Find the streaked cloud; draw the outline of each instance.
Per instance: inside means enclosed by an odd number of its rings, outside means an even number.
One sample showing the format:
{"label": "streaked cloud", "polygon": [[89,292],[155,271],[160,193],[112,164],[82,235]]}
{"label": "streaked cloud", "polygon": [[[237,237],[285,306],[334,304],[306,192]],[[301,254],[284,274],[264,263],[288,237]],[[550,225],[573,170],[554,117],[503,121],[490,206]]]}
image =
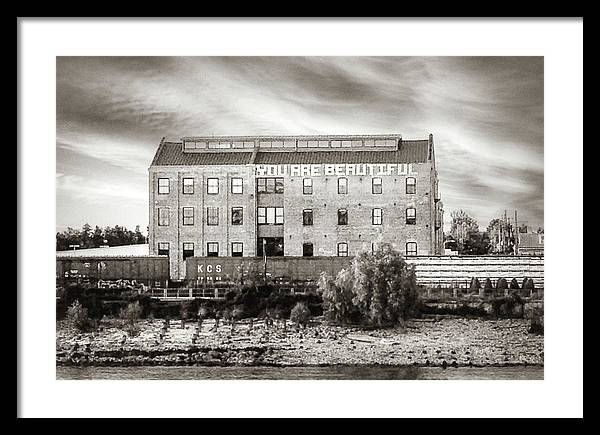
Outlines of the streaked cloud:
{"label": "streaked cloud", "polygon": [[[104,225],[147,226],[147,170],[161,137],[209,134],[400,133],[406,138],[425,138],[433,132],[447,223],[451,210],[462,208],[475,217],[482,227],[504,210],[519,209],[519,219],[535,227],[543,225],[543,58],[519,57],[140,57],[59,57],[57,61],[57,171],[64,175],[57,177],[57,226],[79,226],[85,223]],[[107,202],[130,201],[140,207],[127,206],[129,213],[126,217]],[[72,207],[84,200],[86,207]]]}

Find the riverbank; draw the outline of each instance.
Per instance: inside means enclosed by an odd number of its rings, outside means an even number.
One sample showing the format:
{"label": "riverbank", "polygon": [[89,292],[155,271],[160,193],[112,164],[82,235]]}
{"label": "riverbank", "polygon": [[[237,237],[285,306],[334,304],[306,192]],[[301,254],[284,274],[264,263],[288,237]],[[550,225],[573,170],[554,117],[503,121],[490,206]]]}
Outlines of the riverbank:
{"label": "riverbank", "polygon": [[163,320],[139,320],[140,335],[128,338],[117,319],[104,320],[96,331],[74,335],[68,331],[64,322],[57,322],[57,366],[272,366],[283,367],[304,366],[357,365],[443,367],[543,365],[543,336],[528,334],[529,321],[521,319],[488,320],[441,317],[437,319],[410,320],[403,328],[371,330],[354,327],[331,326],[318,321],[305,329],[296,328],[288,322],[268,327],[259,319],[244,320],[233,326],[221,323],[215,330],[215,320],[205,320],[199,328],[196,322],[182,325],[180,321],[171,321],[169,327],[165,329]]}

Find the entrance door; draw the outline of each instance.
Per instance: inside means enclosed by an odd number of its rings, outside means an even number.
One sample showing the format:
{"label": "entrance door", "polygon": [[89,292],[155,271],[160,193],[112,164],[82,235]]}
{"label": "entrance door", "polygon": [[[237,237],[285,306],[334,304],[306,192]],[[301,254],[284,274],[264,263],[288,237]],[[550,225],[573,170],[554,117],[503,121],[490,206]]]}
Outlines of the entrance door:
{"label": "entrance door", "polygon": [[265,252],[267,257],[280,256],[284,256],[284,239],[277,237],[259,237],[257,241],[257,255],[261,257],[265,255]]}

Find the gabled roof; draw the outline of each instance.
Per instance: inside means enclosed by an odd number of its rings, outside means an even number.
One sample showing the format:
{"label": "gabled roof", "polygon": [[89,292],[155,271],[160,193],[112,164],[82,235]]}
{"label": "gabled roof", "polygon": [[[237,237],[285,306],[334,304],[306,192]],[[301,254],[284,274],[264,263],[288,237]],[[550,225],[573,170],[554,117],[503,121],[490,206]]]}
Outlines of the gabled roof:
{"label": "gabled roof", "polygon": [[544,246],[544,234],[528,233],[519,233],[519,248],[540,248]]}
{"label": "gabled roof", "polygon": [[400,140],[398,148],[387,149],[375,148],[314,150],[307,149],[299,150],[292,149],[279,151],[255,149],[241,150],[215,150],[196,152],[183,152],[182,142],[163,140],[160,145],[150,166],[186,166],[219,165],[272,164],[333,164],[356,163],[425,163],[429,160],[429,140]]}

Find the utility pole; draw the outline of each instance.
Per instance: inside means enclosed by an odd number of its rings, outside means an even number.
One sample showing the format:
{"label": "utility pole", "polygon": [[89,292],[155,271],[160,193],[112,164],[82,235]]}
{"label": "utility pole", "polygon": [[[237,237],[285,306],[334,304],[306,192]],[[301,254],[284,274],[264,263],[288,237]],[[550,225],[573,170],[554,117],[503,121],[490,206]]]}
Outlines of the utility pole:
{"label": "utility pole", "polygon": [[515,236],[515,244],[514,251],[515,255],[518,255],[519,237],[519,229],[517,217],[517,211],[515,208],[514,214],[514,218],[516,231]]}

